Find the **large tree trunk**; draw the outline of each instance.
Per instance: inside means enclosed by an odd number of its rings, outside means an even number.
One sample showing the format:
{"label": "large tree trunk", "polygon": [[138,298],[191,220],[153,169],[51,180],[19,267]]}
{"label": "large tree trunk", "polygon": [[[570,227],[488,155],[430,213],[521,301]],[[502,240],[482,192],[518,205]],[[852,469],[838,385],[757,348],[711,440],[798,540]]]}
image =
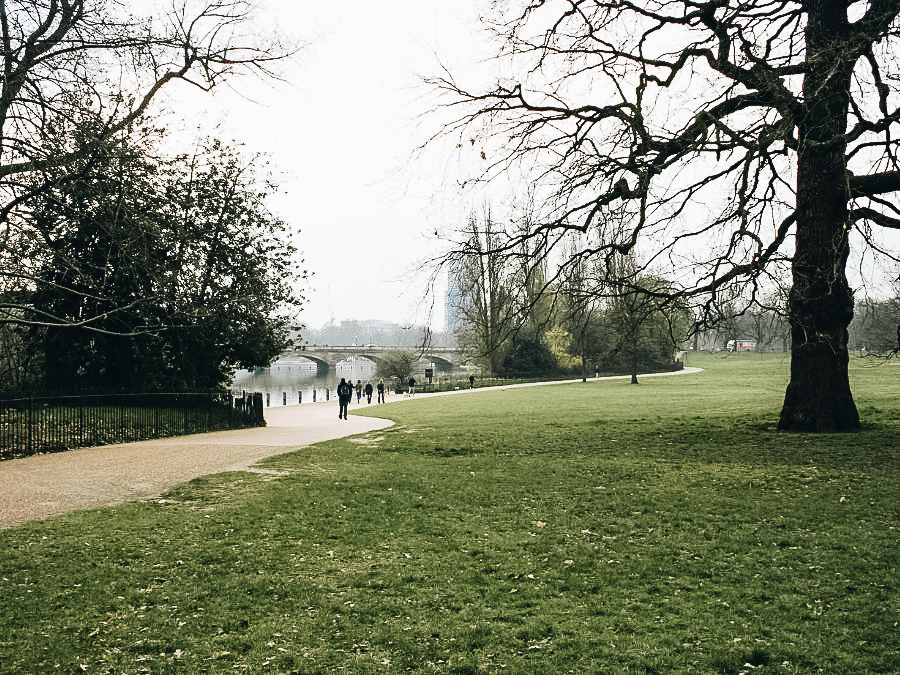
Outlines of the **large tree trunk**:
{"label": "large tree trunk", "polygon": [[834,141],[845,132],[849,101],[850,65],[842,61],[840,44],[847,28],[846,3],[839,0],[812,0],[808,3],[807,60],[809,68],[804,81],[805,115],[799,126],[796,251],[793,261],[793,286],[789,300],[792,343],[791,374],[779,423],[780,429],[817,432],[859,430],[860,423],[849,385],[848,327],[853,315],[853,297],[845,273],[849,249],[848,199],[849,192],[844,143]]}

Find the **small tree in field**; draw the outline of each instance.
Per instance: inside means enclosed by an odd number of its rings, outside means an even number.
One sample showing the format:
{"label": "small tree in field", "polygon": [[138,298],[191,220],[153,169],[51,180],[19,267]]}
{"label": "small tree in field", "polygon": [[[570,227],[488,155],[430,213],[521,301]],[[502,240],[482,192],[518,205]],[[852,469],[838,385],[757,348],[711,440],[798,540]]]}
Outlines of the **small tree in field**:
{"label": "small tree in field", "polygon": [[392,350],[382,354],[378,360],[376,372],[377,376],[386,379],[397,379],[401,387],[407,382],[410,376],[414,373],[415,367],[419,359],[419,355],[416,351],[410,350]]}
{"label": "small tree in field", "polygon": [[744,297],[750,305],[776,285],[780,265],[790,264],[793,282],[788,305],[791,328],[791,372],[778,427],[798,431],[857,430],[861,422],[849,387],[847,329],[853,314],[853,296],[846,273],[851,241],[879,249],[874,230],[900,229],[896,192],[900,191],[900,66],[897,59],[900,1],[792,0],[770,3],[705,0],[522,0],[492,5],[508,11],[493,22],[507,70],[495,86],[474,91],[448,75],[432,81],[466,111],[446,131],[461,134],[460,147],[481,138],[485,160],[484,180],[515,170],[540,188],[544,209],[531,228],[496,246],[503,251],[526,239],[541,243],[531,249],[548,253],[570,232],[588,233],[613,210],[629,212],[629,226],[618,236],[586,242],[582,253],[600,256],[636,252],[653,269],[669,266],[678,285],[664,292],[644,287],[649,295],[691,303],[700,325],[713,319],[721,296]]}

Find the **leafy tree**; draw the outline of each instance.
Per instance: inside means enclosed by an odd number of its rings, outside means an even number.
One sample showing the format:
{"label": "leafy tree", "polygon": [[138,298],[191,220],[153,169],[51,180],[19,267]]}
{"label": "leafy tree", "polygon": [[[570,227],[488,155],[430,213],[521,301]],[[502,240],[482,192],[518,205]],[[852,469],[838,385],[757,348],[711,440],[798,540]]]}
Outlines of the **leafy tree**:
{"label": "leafy tree", "polygon": [[[94,161],[103,163],[110,147],[139,127],[159,92],[180,81],[208,91],[244,73],[273,78],[273,65],[296,50],[275,39],[264,40],[253,34],[252,3],[247,0],[224,0],[174,3],[170,12],[160,12],[158,3],[128,3],[137,14],[129,13],[115,0],[0,0],[3,75],[0,85],[0,276],[9,292],[0,299],[0,322],[21,323],[29,313],[28,292],[33,284],[32,261],[21,254],[35,254],[45,242],[30,226],[34,223],[33,211],[45,208],[34,201],[39,198],[45,203],[65,191],[74,197],[78,190],[88,190],[83,177]],[[77,325],[90,329],[113,309],[108,303],[97,303],[97,314],[79,316]],[[64,319],[46,314],[36,321],[47,324]],[[91,310],[91,303],[84,303],[81,310]],[[127,304],[115,310],[129,311]],[[80,188],[70,187],[81,180]]]}
{"label": "leafy tree", "polygon": [[501,375],[508,377],[524,377],[549,376],[557,373],[559,369],[557,361],[550,349],[543,341],[526,333],[520,333],[513,338],[510,350],[506,355],[502,364]]}
{"label": "leafy tree", "polygon": [[32,388],[40,376],[36,369],[35,360],[26,348],[26,336],[23,327],[17,324],[6,323],[0,325],[0,394],[10,394]]}
{"label": "leafy tree", "polygon": [[563,325],[554,324],[542,335],[542,341],[552,355],[558,367],[571,372],[580,369],[585,375],[583,379],[586,379],[586,372],[583,368],[583,357],[579,355],[573,355],[572,349],[575,342],[571,333]]}
{"label": "leafy tree", "polygon": [[[648,264],[671,263],[680,284],[666,295],[692,303],[701,326],[714,316],[718,298],[734,286],[750,301],[773,284],[780,264],[790,263],[791,374],[778,427],[801,431],[857,430],[861,422],[849,387],[847,334],[854,303],[846,272],[852,234],[860,244],[873,241],[872,229],[900,229],[900,212],[892,195],[900,189],[896,52],[900,6],[895,0],[787,0],[776,3],[733,3],[722,0],[523,0],[492,6],[510,9],[493,24],[509,66],[495,88],[473,92],[448,76],[432,80],[458,105],[472,106],[448,129],[461,135],[460,147],[480,138],[486,159],[485,180],[514,170],[543,190],[545,208],[529,231],[516,236],[539,241],[545,253],[553,249],[560,232],[587,231],[611,209],[627,208],[632,217],[624,236],[600,242],[593,254],[648,252]],[[497,248],[508,249],[515,241],[503,241]]]}
{"label": "leafy tree", "polygon": [[[58,183],[56,189],[42,193],[27,221],[42,238],[29,257],[36,265],[29,321],[31,350],[42,357],[44,385],[51,388],[130,386],[148,389],[213,388],[226,382],[233,366],[247,367],[269,363],[286,346],[287,317],[278,318],[278,311],[298,307],[300,300],[291,289],[306,274],[295,268],[295,249],[285,238],[286,225],[266,211],[263,201],[274,187],[257,179],[254,159],[247,160],[234,150],[212,141],[191,157],[152,158],[147,150],[152,137],[144,137],[140,150],[127,141],[108,144],[104,155],[95,151],[77,179]],[[88,320],[92,330],[74,330]]]}

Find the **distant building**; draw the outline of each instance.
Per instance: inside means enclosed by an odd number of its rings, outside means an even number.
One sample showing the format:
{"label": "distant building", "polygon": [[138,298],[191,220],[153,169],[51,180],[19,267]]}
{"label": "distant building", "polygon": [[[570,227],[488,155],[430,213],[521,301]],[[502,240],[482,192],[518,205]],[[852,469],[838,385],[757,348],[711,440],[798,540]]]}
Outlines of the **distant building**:
{"label": "distant building", "polygon": [[458,267],[452,266],[448,269],[447,278],[447,284],[445,296],[444,311],[444,330],[448,333],[452,333],[463,327],[464,319],[462,309],[463,297],[461,279],[461,273]]}

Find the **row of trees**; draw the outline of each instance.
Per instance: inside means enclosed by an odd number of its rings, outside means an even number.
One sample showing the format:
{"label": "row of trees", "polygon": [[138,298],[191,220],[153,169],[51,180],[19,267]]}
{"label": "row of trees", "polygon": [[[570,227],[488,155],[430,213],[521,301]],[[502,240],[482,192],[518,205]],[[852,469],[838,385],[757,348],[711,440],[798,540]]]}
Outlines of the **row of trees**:
{"label": "row of trees", "polygon": [[242,73],[271,76],[270,66],[295,51],[276,39],[266,42],[249,31],[252,5],[246,1],[186,2],[160,14],[155,4],[125,6],[104,0],[0,0],[4,74],[0,99],[0,379],[3,387],[58,389],[108,387],[179,390],[220,386],[227,380],[230,366],[267,364],[286,345],[287,325],[303,300],[297,290],[304,277],[285,223],[265,209],[265,199],[275,189],[261,160],[214,140],[201,141],[189,152],[166,149],[167,133],[161,121],[150,116],[151,105],[161,91],[181,82],[209,90]]}
{"label": "row of trees", "polygon": [[[638,369],[670,368],[677,349],[721,351],[733,340],[750,340],[759,352],[786,352],[791,350],[791,329],[788,314],[789,289],[785,283],[772,283],[769,292],[752,298],[734,297],[716,303],[714,320],[694,315],[687,306],[670,302],[673,284],[661,275],[651,275],[629,255],[605,255],[602,261],[586,255],[557,269],[554,277],[548,279],[547,258],[508,244],[511,231],[521,224],[499,224],[488,207],[470,215],[454,254],[445,262],[449,268],[450,298],[458,324],[456,334],[460,344],[486,373],[503,376],[545,376],[560,373],[616,372],[627,370],[635,382]],[[893,296],[883,300],[862,299],[855,302],[854,318],[848,328],[850,348],[878,357],[900,354],[900,282],[893,283]]]}
{"label": "row of trees", "polygon": [[629,372],[636,383],[638,370],[673,368],[675,355],[693,322],[684,305],[659,301],[670,290],[670,282],[658,275],[649,275],[629,254],[609,257],[604,263],[587,257],[549,273],[547,257],[522,245],[504,246],[510,227],[497,222],[489,207],[470,215],[456,254],[449,260],[451,292],[459,324],[457,334],[460,346],[472,354],[484,371],[492,375],[517,376],[550,375],[561,372],[577,372],[586,378],[588,371]]}
{"label": "row of trees", "polygon": [[881,357],[893,357],[900,354],[900,283],[894,285],[893,297],[882,300],[868,300],[857,304],[854,319],[849,328],[851,347],[863,353]]}

